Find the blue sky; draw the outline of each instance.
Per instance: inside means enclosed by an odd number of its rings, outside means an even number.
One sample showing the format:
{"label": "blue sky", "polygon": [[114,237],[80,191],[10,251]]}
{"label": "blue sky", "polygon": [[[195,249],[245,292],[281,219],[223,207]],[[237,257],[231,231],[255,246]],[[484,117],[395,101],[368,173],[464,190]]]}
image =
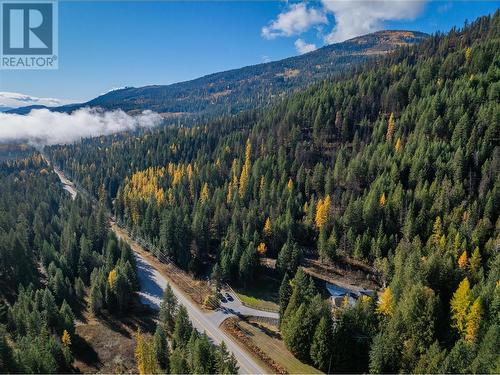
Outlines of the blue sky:
{"label": "blue sky", "polygon": [[167,84],[191,79],[210,73],[292,56],[349,37],[380,29],[406,29],[427,32],[446,31],[455,25],[462,26],[466,18],[470,21],[480,16],[494,12],[498,7],[498,2],[460,1],[403,1],[385,0],[375,3],[368,1],[348,1],[307,3],[274,1],[228,2],[83,2],[63,1],[59,3],[59,69],[54,71],[0,71],[0,91],[19,92],[35,96],[86,100],[117,87],[153,84]]}

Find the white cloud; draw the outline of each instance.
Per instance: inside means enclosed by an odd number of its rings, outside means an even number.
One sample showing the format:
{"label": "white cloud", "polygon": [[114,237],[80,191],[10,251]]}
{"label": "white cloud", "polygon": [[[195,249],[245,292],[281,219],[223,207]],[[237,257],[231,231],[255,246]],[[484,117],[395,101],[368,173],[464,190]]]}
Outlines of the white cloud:
{"label": "white cloud", "polygon": [[304,54],[316,50],[317,48],[315,44],[310,44],[305,42],[304,40],[299,38],[299,39],[296,40],[294,44],[296,48],[296,49],[300,54]]}
{"label": "white cloud", "polygon": [[45,109],[32,110],[27,116],[12,114],[0,113],[0,142],[25,141],[38,146],[75,142],[83,138],[105,135],[142,128],[149,128],[159,125],[162,119],[160,115],[151,111],[144,111],[141,115],[131,116],[121,110],[105,112],[97,109],[84,108],[69,114],[49,111]]}
{"label": "white cloud", "polygon": [[272,21],[269,25],[262,28],[262,36],[267,39],[273,39],[280,36],[290,36],[300,34],[316,25],[328,23],[327,17],[322,10],[315,8],[308,8],[305,3],[300,3],[289,6],[287,10],[279,14],[276,20]]}
{"label": "white cloud", "polygon": [[324,38],[326,43],[334,43],[343,41],[358,36],[370,33],[384,28],[384,22],[390,20],[414,19],[422,12],[425,6],[426,0],[356,0],[352,1],[344,0],[321,0],[326,11],[333,14],[335,18],[335,26],[331,32]]}
{"label": "white cloud", "polygon": [[323,37],[325,43],[335,43],[383,29],[385,21],[413,19],[422,13],[428,0],[321,0],[321,8],[307,7],[305,2],[292,5],[283,12],[279,14],[277,18],[262,29],[262,36],[267,39],[273,39],[277,37],[299,35],[307,31],[312,27],[328,23],[328,15],[332,15],[335,19],[334,28]]}

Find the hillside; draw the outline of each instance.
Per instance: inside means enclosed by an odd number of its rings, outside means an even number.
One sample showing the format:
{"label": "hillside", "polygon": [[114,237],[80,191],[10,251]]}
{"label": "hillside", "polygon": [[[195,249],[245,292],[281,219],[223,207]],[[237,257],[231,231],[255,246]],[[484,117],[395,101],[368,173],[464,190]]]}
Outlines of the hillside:
{"label": "hillside", "polygon": [[[57,111],[71,111],[83,106],[101,107],[107,109],[122,109],[126,111],[139,111],[148,109],[161,113],[170,118],[183,115],[218,114],[227,114],[268,104],[285,94],[337,73],[345,71],[349,67],[370,58],[382,55],[399,47],[421,42],[428,36],[424,33],[408,31],[382,31],[359,37],[340,43],[327,46],[306,54],[276,61],[213,74],[189,81],[168,85],[158,85],[135,88],[133,87],[112,91],[80,105],[70,105],[53,108]],[[32,106],[11,111],[11,113],[28,113]]]}
{"label": "hillside", "polygon": [[[499,173],[500,149],[498,145],[499,113],[500,12],[490,17],[483,17],[459,31],[431,37],[420,44],[388,55],[377,64],[319,83],[288,97],[272,108],[239,114],[190,128],[165,127],[139,137],[133,134],[99,138],[47,149],[50,158],[84,188],[113,208],[117,221],[149,245],[156,257],[167,257],[192,274],[203,277],[210,271],[213,280],[245,288],[254,284],[263,271],[259,263],[262,257],[276,259],[276,274],[283,280],[279,292],[281,337],[289,350],[298,358],[323,370],[344,373],[479,373],[498,372],[500,339]],[[304,259],[313,258],[328,265],[350,258],[374,268],[381,286],[380,303],[365,295],[352,305],[346,301],[332,314],[319,291],[300,266]]]}

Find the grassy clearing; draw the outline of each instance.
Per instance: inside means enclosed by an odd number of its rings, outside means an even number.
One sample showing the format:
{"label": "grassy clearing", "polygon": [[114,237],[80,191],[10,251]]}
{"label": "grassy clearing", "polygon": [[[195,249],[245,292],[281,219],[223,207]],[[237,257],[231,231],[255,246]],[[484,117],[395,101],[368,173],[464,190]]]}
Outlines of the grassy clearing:
{"label": "grassy clearing", "polygon": [[249,307],[268,311],[279,312],[279,292],[280,282],[277,280],[268,276],[261,276],[256,279],[254,283],[245,288],[239,288],[235,290],[236,293],[242,302]]}

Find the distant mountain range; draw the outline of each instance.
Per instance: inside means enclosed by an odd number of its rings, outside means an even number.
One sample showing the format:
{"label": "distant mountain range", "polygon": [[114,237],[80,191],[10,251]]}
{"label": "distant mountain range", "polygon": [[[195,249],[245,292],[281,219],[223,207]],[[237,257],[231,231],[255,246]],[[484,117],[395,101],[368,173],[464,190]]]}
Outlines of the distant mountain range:
{"label": "distant mountain range", "polygon": [[69,104],[74,101],[69,100],[65,100],[50,98],[42,98],[18,93],[8,92],[0,92],[0,112],[4,112],[15,109],[20,108],[31,107],[29,108],[37,107],[41,108],[48,107],[55,107]]}
{"label": "distant mountain range", "polygon": [[[85,103],[58,106],[50,110],[69,112],[82,107],[100,107],[107,110],[121,109],[131,113],[148,109],[160,113],[167,118],[194,115],[218,115],[235,113],[239,111],[268,104],[291,92],[304,87],[314,82],[343,71],[353,65],[390,52],[398,47],[418,43],[427,37],[425,33],[410,31],[381,31],[354,38],[345,42],[329,45],[309,53],[277,61],[212,74],[196,79],[169,85],[154,85],[137,88],[131,87],[111,91]],[[11,110],[10,113],[26,114],[38,105]]]}

